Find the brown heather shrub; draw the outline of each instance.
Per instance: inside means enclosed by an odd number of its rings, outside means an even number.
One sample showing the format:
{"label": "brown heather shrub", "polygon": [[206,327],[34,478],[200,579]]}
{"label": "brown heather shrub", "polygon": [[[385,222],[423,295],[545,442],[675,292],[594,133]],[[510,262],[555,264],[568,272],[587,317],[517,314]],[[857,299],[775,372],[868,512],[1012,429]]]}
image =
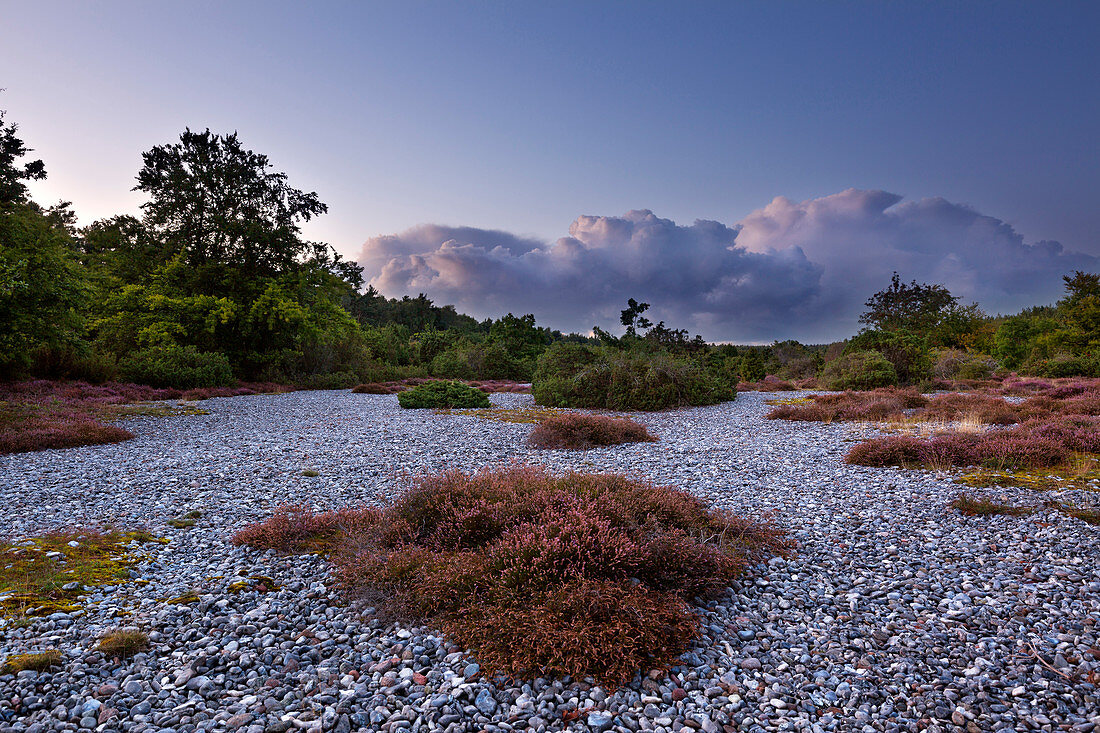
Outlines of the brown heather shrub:
{"label": "brown heather shrub", "polygon": [[616,445],[634,442],[654,442],[658,439],[650,433],[645,426],[629,418],[619,418],[581,413],[567,413],[542,418],[527,438],[527,446],[540,449],[558,449],[587,450],[595,447]]}
{"label": "brown heather shrub", "polygon": [[135,437],[132,432],[116,426],[100,422],[86,414],[71,409],[51,410],[40,410],[26,406],[0,406],[0,455],[51,449],[66,448],[121,442]]}
{"label": "brown heather shrub", "polygon": [[420,477],[386,509],[312,515],[284,510],[266,523],[245,528],[234,540],[262,548],[287,549],[322,546],[330,550],[342,588],[391,614],[437,625],[457,644],[473,649],[488,668],[506,674],[593,676],[606,685],[624,684],[639,670],[670,665],[686,650],[699,622],[689,605],[694,598],[718,595],[753,562],[789,549],[784,534],[776,528],[712,509],[688,493],[616,476],[572,473],[554,477],[541,468],[511,466],[472,474],[450,472]]}
{"label": "brown heather shrub", "polygon": [[845,460],[849,463],[868,466],[932,467],[981,466],[1003,470],[1017,468],[1039,468],[1059,466],[1069,461],[1075,450],[1069,442],[1076,437],[1076,433],[1051,434],[1040,429],[1041,423],[976,434],[971,433],[939,435],[924,439],[903,435],[896,435],[876,438],[860,443],[850,449]]}
{"label": "brown heather shrub", "polygon": [[927,398],[914,389],[888,387],[867,391],[847,391],[836,394],[811,395],[811,403],[778,405],[766,415],[768,419],[782,419],[794,421],[818,421],[822,422],[845,421],[879,421],[902,418],[908,410],[922,407],[929,403]]}

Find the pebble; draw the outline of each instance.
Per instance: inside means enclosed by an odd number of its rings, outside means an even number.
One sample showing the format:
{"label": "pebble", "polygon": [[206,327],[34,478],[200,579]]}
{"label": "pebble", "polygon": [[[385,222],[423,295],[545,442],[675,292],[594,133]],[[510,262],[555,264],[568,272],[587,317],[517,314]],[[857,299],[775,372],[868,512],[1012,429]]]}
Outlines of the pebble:
{"label": "pebble", "polygon": [[[725,731],[1100,730],[1097,688],[1100,604],[1099,528],[1048,510],[1026,517],[965,518],[947,507],[960,490],[949,474],[849,466],[841,460],[853,441],[879,433],[871,426],[765,421],[767,394],[747,393],[724,405],[637,415],[661,441],[582,452],[533,451],[523,445],[530,426],[399,409],[394,396],[331,391],[216,399],[200,404],[210,415],[129,419],[135,440],[113,445],[0,457],[0,525],[13,537],[110,517],[120,526],[145,526],[171,542],[134,548],[145,557],[132,570],[140,583],[84,589],[80,610],[0,627],[0,656],[58,647],[65,656],[59,669],[0,676],[0,730],[42,732],[84,729],[123,733],[324,730],[447,731],[578,730],[617,731]],[[701,628],[696,644],[671,670],[646,670],[628,685],[611,691],[582,680],[484,678],[478,660],[429,628],[395,623],[348,604],[332,587],[324,558],[253,552],[228,542],[234,531],[288,503],[323,509],[385,502],[402,486],[402,472],[479,468],[512,459],[544,464],[552,470],[615,471],[692,491],[717,507],[775,521],[799,544],[794,555],[754,568],[724,596],[700,605]],[[132,625],[149,632],[152,648],[118,664],[95,649],[104,630]],[[1030,489],[991,489],[1007,503],[1037,503]],[[171,528],[167,521],[195,508],[204,514],[192,528]],[[491,395],[497,406],[531,406],[529,395]],[[231,582],[256,577],[271,578],[277,588],[257,582],[231,593]],[[1095,504],[1096,496],[1063,492],[1057,499]],[[164,604],[190,590],[199,595],[195,604]]]}

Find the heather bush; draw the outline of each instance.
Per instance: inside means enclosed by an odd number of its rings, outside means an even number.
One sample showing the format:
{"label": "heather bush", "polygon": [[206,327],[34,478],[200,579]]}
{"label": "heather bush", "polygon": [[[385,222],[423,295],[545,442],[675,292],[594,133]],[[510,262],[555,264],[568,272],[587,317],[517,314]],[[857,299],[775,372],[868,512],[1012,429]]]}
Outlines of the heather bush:
{"label": "heather bush", "polygon": [[846,461],[856,465],[913,467],[918,466],[946,467],[953,466],[983,466],[1002,470],[1021,468],[1058,466],[1067,462],[1075,451],[1062,435],[1038,432],[1034,426],[1018,426],[1014,428],[983,433],[938,435],[925,439],[902,435],[875,438],[856,445],[847,454]]}
{"label": "heather bush", "polygon": [[608,446],[634,442],[652,442],[657,440],[643,425],[631,419],[576,413],[568,413],[548,417],[541,419],[528,437],[527,443],[529,447],[544,449],[562,449],[585,450],[601,446]]}
{"label": "heather bush", "polygon": [[819,379],[826,389],[837,390],[867,390],[895,385],[898,383],[898,376],[893,365],[881,354],[876,351],[853,351],[826,364]]}
{"label": "heather bush", "polygon": [[686,649],[700,622],[688,604],[695,598],[722,593],[750,564],[788,547],[781,531],[711,508],[690,494],[613,475],[569,474],[557,477],[535,467],[507,467],[471,475],[451,472],[420,477],[386,509],[312,515],[286,509],[263,524],[246,527],[233,541],[266,549],[330,549],[341,587],[389,613],[437,625],[458,645],[473,649],[487,669],[508,674],[592,676],[611,686],[629,681],[638,670],[671,665]]}
{"label": "heather bush", "polygon": [[169,387],[184,388],[227,386],[235,382],[228,358],[224,354],[215,352],[202,352],[191,346],[149,347],[129,354],[119,361],[119,371],[127,381],[158,387]]}
{"label": "heather bush", "polygon": [[133,438],[134,434],[125,429],[98,421],[89,415],[73,409],[37,409],[23,405],[0,405],[0,455],[51,449],[59,449],[120,442]]}
{"label": "heather bush", "polygon": [[767,419],[783,419],[793,421],[817,421],[822,422],[845,421],[880,421],[901,418],[910,410],[928,405],[929,400],[914,389],[903,389],[889,387],[863,392],[847,391],[839,394],[811,395],[809,402],[776,405],[767,415]]}
{"label": "heather bush", "polygon": [[458,382],[448,381],[429,381],[399,393],[398,400],[401,407],[410,409],[427,408],[488,408],[492,405],[483,391]]}
{"label": "heather bush", "polygon": [[596,409],[652,411],[685,406],[707,405],[729,400],[736,396],[735,389],[723,383],[700,365],[664,352],[633,351],[609,348],[597,348],[562,342],[551,347],[539,358],[531,388],[537,403],[545,406]]}

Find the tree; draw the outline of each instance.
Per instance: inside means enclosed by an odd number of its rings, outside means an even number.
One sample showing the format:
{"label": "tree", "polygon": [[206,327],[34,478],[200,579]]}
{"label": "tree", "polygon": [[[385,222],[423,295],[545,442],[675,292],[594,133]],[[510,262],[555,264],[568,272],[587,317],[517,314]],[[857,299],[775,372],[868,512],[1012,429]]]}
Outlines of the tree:
{"label": "tree", "polygon": [[236,133],[225,135],[185,130],[178,143],[155,146],[143,154],[143,163],[134,189],[149,194],[150,200],[142,205],[146,225],[162,239],[172,252],[180,252],[194,274],[193,286],[211,295],[256,283],[257,278],[271,277],[295,268],[301,259],[313,253],[314,246],[300,239],[300,223],[328,211],[315,193],[307,193],[289,186],[285,172],[274,172],[267,156],[244,148]]}
{"label": "tree", "polygon": [[1068,294],[1058,305],[1067,320],[1069,328],[1065,338],[1077,352],[1081,352],[1100,347],[1100,273],[1092,274],[1076,270],[1072,276],[1064,276],[1064,280]]}
{"label": "tree", "polygon": [[18,126],[13,123],[4,125],[5,110],[0,110],[0,207],[27,202],[27,189],[24,181],[46,179],[45,163],[39,159],[21,163],[17,162],[31,151],[17,135]]}
{"label": "tree", "polygon": [[896,271],[891,278],[891,286],[874,294],[865,303],[867,310],[861,315],[859,322],[865,324],[872,330],[889,332],[904,330],[928,339],[931,346],[962,346],[965,334],[973,330],[985,316],[976,305],[960,305],[957,297],[952,295],[948,289],[938,284],[902,283]]}
{"label": "tree", "polygon": [[640,303],[632,298],[628,298],[628,308],[622,311],[620,320],[622,325],[626,326],[626,335],[631,336],[637,336],[638,329],[648,329],[653,325],[651,321],[641,315],[650,307],[648,303]]}

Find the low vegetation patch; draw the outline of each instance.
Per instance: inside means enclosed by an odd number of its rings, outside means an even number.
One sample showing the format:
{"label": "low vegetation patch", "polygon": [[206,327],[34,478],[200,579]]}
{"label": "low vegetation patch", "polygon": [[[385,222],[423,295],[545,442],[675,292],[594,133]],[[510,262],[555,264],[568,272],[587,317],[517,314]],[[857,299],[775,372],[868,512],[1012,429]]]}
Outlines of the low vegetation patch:
{"label": "low vegetation patch", "polygon": [[556,408],[537,407],[533,408],[494,408],[484,409],[442,409],[436,410],[437,414],[471,416],[486,420],[518,424],[535,424],[547,418],[564,414],[569,411]]}
{"label": "low vegetation patch", "polygon": [[1066,464],[1057,467],[1008,470],[994,470],[983,468],[976,468],[963,473],[954,480],[958,483],[966,486],[979,488],[999,486],[1028,488],[1039,491],[1058,490],[1083,490],[1100,491],[1100,457],[1084,454],[1077,454]]}
{"label": "low vegetation patch", "polygon": [[986,516],[995,515],[1024,516],[1035,512],[1034,508],[1028,507],[1007,505],[976,498],[963,494],[953,501],[951,506],[963,514],[969,516]]}
{"label": "low vegetation patch", "polygon": [[114,529],[74,529],[49,533],[38,537],[0,543],[0,613],[9,617],[41,616],[57,611],[75,610],[78,597],[91,587],[117,584],[129,580],[129,569],[143,559],[137,551],[138,544],[162,541],[146,532],[125,532]]}
{"label": "low vegetation patch", "polygon": [[201,511],[195,510],[174,518],[168,520],[167,524],[174,528],[189,528],[194,526],[202,515]]}
{"label": "low vegetation patch", "polygon": [[535,403],[552,407],[613,410],[618,411],[653,411],[688,406],[709,405],[734,399],[737,391],[694,362],[664,352],[650,353],[569,343],[558,343],[548,349],[538,360],[532,386]]}
{"label": "low vegetation patch", "polygon": [[586,450],[597,447],[617,445],[634,442],[654,442],[658,439],[650,433],[644,425],[628,418],[619,418],[581,413],[567,413],[542,419],[528,436],[527,445],[534,448],[545,449],[559,449]]}
{"label": "low vegetation patch", "polygon": [[116,657],[122,659],[127,659],[148,648],[149,644],[149,638],[147,634],[137,629],[115,629],[103,635],[96,648],[109,657]]}
{"label": "low vegetation patch", "polygon": [[492,406],[485,392],[459,382],[447,381],[430,381],[398,394],[398,401],[401,407],[409,409],[438,408],[488,408]]}
{"label": "low vegetation patch", "polygon": [[42,652],[13,655],[8,657],[0,667],[0,674],[16,674],[22,671],[30,670],[40,672],[59,666],[62,661],[62,653],[57,650],[48,650]]}
{"label": "low vegetation patch", "polygon": [[866,391],[848,391],[837,394],[819,394],[797,399],[776,401],[775,406],[767,415],[767,419],[781,419],[795,421],[831,422],[838,421],[880,421],[905,418],[906,414],[929,404],[929,399],[914,389],[903,389],[889,387]]}
{"label": "low vegetation patch", "polygon": [[266,522],[244,528],[233,541],[262,549],[331,552],[341,587],[390,613],[437,625],[458,644],[473,649],[486,667],[507,674],[593,676],[603,684],[625,684],[639,670],[673,664],[687,648],[700,620],[688,604],[695,598],[720,594],[755,561],[788,548],[782,533],[773,527],[712,509],[688,493],[612,475],[568,474],[556,477],[534,467],[508,467],[471,475],[455,472],[420,477],[389,507],[317,514],[286,508]]}
{"label": "low vegetation patch", "polygon": [[132,432],[112,423],[128,417],[203,413],[193,407],[160,403],[167,400],[199,400],[214,397],[290,391],[289,387],[268,383],[188,390],[162,389],[134,384],[112,383],[93,385],[82,382],[60,382],[46,379],[0,385],[0,455],[41,450],[68,448],[121,442],[135,437]]}

